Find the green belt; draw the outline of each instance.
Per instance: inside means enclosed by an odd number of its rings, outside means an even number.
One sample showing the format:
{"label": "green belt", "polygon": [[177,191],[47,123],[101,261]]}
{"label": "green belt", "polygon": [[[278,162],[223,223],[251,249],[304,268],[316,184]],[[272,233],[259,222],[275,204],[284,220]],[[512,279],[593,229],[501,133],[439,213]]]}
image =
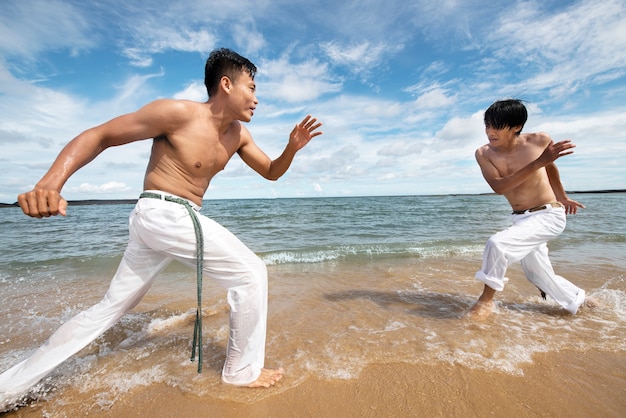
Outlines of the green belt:
{"label": "green belt", "polygon": [[184,206],[188,211],[192,220],[194,227],[196,239],[197,253],[197,301],[198,303],[194,328],[194,333],[192,346],[191,361],[195,361],[196,348],[198,352],[198,373],[202,372],[202,309],[201,305],[202,287],[203,257],[203,246],[204,242],[202,230],[199,220],[194,209],[188,201],[177,197],[148,192],[144,192],[140,194],[140,198],[152,198],[180,204]]}

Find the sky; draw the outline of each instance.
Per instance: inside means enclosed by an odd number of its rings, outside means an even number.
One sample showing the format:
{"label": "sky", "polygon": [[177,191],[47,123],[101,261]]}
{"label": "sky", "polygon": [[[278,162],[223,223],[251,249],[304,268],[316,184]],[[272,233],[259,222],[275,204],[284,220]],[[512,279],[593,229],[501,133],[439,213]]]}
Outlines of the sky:
{"label": "sky", "polygon": [[[309,1],[293,0],[76,1],[60,0],[0,0],[0,202],[13,203],[19,193],[30,190],[48,169],[64,145],[81,132],[162,97],[207,101],[203,80],[205,60],[213,49],[227,46],[255,62],[258,105],[253,120],[246,125],[258,145],[273,159],[283,151],[292,127],[309,113],[323,122],[322,133],[298,153],[289,171],[277,182],[266,181],[235,156],[212,181],[204,199],[466,194],[491,192],[476,163],[473,152],[486,141],[482,113],[493,101],[515,97],[526,101],[530,115],[523,132],[545,131],[556,141],[570,138],[576,145],[575,153],[556,160],[566,191],[626,189],[626,5],[624,0],[410,0]],[[61,194],[67,199],[133,199],[141,192],[152,140],[107,149],[68,180]]]}

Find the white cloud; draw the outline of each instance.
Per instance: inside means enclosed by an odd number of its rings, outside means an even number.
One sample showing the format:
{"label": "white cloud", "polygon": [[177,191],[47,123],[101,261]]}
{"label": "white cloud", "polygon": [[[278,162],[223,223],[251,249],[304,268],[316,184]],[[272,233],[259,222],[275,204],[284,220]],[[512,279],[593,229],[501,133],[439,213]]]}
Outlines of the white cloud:
{"label": "white cloud", "polygon": [[446,122],[440,131],[437,132],[437,137],[446,142],[461,142],[473,144],[477,147],[486,141],[483,118],[485,113],[482,110],[473,114],[469,117],[453,117]]}
{"label": "white cloud", "polygon": [[[378,150],[377,154],[381,156],[388,157],[400,158],[409,156],[416,153],[420,153],[424,147],[421,143],[408,143],[402,140],[398,140],[385,144]],[[394,161],[390,159],[386,161]],[[386,165],[385,163],[380,165]]]}
{"label": "white cloud", "polygon": [[35,140],[39,138],[52,138],[69,135],[71,127],[69,121],[74,115],[81,115],[86,103],[77,97],[73,97],[63,92],[38,86],[37,84],[15,78],[7,72],[1,71],[3,81],[0,85],[0,113],[2,117],[0,121],[0,130],[22,136],[26,140]]}
{"label": "white cloud", "polygon": [[[130,46],[123,49],[123,54],[131,60],[131,64],[138,67],[148,67],[152,65],[153,61],[152,55],[159,54],[169,51],[194,52],[204,53],[213,49],[216,43],[216,37],[205,30],[197,30],[185,29],[179,30],[161,25],[158,31],[140,31],[143,35],[141,38],[136,40],[135,46]],[[144,24],[139,27],[145,27]]]}
{"label": "white cloud", "polygon": [[336,92],[341,88],[341,83],[333,80],[326,64],[314,59],[294,64],[290,62],[287,57],[284,56],[277,60],[264,61],[259,65],[258,76],[258,97],[294,103],[314,100],[328,93]]}
{"label": "white cloud", "polygon": [[455,101],[455,95],[448,95],[448,91],[444,89],[436,87],[424,93],[417,98],[416,102],[416,106],[418,110],[425,109],[433,109],[445,107],[452,105]]}
{"label": "white cloud", "polygon": [[174,94],[173,99],[183,99],[195,101],[199,102],[203,102],[208,99],[208,95],[204,83],[198,82],[193,82],[180,92]]}
{"label": "white cloud", "polygon": [[267,43],[263,34],[256,29],[254,22],[250,18],[241,23],[236,23],[234,26],[233,37],[236,45],[243,50],[245,54],[256,54],[264,48],[266,47]]}
{"label": "white cloud", "polygon": [[86,19],[81,10],[68,2],[55,0],[32,0],[28,1],[21,1],[3,2],[0,17],[0,53],[5,56],[19,56],[29,60],[36,59],[37,54],[45,51],[66,49],[74,53],[92,48],[98,41],[98,39],[88,35],[90,28],[90,22]]}
{"label": "white cloud", "polygon": [[546,13],[538,3],[521,2],[516,4],[511,12],[503,15],[496,28],[488,37],[486,46],[494,50],[498,57],[504,61],[517,60],[537,73],[521,83],[534,91],[546,88],[551,89],[553,94],[560,96],[569,94],[587,84],[622,77],[626,71],[626,56],[623,52],[626,48],[626,10],[621,0],[609,0],[602,2],[587,0],[565,6],[555,13]]}
{"label": "white cloud", "polygon": [[389,45],[383,42],[372,44],[367,41],[362,41],[358,44],[340,45],[335,41],[321,44],[321,48],[334,64],[345,67],[349,72],[357,74],[367,74],[375,68],[385,63],[385,59],[399,51],[404,47],[400,44]]}
{"label": "white cloud", "polygon": [[67,189],[68,192],[73,193],[79,193],[102,194],[112,194],[123,193],[129,191],[130,187],[124,183],[118,182],[109,182],[99,185],[84,183],[81,184],[77,187],[71,187]]}

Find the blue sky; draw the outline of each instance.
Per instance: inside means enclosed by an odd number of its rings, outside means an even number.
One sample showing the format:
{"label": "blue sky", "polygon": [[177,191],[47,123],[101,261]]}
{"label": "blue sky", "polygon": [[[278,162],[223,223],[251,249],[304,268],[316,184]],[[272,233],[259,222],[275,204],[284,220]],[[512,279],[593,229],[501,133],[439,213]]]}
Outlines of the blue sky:
{"label": "blue sky", "polygon": [[[273,159],[282,152],[292,126],[310,112],[324,123],[323,133],[298,154],[289,172],[276,182],[265,181],[235,157],[212,182],[205,199],[471,193],[490,192],[474,159],[474,149],[486,142],[482,120],[483,110],[496,100],[515,96],[528,102],[530,116],[524,131],[546,131],[556,140],[571,139],[578,145],[574,154],[557,160],[566,190],[626,189],[626,9],[624,0],[569,1],[465,0],[303,1],[297,0],[111,1],[4,0],[0,17],[0,202],[14,202],[18,193],[30,190],[48,168],[62,147],[81,131],[164,96],[206,101],[203,79],[204,63],[211,49],[231,47],[257,64],[257,96],[260,102],[253,120],[247,125],[258,145]],[[150,139],[106,151],[67,182],[62,194],[68,199],[135,198],[140,191],[151,143]]]}

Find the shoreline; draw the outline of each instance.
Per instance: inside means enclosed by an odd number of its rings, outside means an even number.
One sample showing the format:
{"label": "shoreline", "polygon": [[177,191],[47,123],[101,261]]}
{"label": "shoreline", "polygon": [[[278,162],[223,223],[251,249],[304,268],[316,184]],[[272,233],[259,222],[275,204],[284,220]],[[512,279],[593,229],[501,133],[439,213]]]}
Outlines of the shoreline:
{"label": "shoreline", "polygon": [[[68,206],[89,205],[122,204],[135,204],[138,199],[85,199],[83,200],[68,200]],[[604,190],[576,191],[566,191],[567,194],[599,194],[622,193],[626,193],[626,189],[608,189]],[[322,198],[345,198],[368,197],[381,197],[379,196],[334,196],[312,197],[297,197],[297,200],[301,198],[305,199],[309,198],[313,199]],[[473,196],[495,195],[495,193],[490,193],[462,194],[452,193],[447,196],[458,196],[462,195]],[[0,208],[19,207],[18,202],[10,203],[4,203],[0,202]],[[241,198],[236,200],[268,200],[265,198],[258,199],[254,198]],[[432,196],[434,197],[443,195],[406,195],[407,197],[412,196],[423,196],[427,197]],[[393,197],[403,197],[401,195]],[[292,199],[287,197],[283,199]],[[216,199],[220,201],[225,199]]]}
{"label": "shoreline", "polygon": [[[448,363],[413,365],[398,363],[369,365],[355,380],[325,380],[316,376],[292,377],[286,374],[285,381],[270,389],[232,388],[233,400],[200,397],[163,384],[136,387],[104,407],[89,403],[96,394],[67,388],[54,393],[51,402],[41,402],[6,413],[4,417],[81,416],[131,417],[136,416],[167,417],[175,416],[268,417],[318,416],[331,417],[485,416],[550,417],[619,417],[626,408],[626,352],[566,351],[537,354],[523,369],[523,375],[512,375],[497,371],[479,370]],[[262,398],[251,395],[258,391],[267,391]],[[302,380],[293,386],[292,379]]]}

